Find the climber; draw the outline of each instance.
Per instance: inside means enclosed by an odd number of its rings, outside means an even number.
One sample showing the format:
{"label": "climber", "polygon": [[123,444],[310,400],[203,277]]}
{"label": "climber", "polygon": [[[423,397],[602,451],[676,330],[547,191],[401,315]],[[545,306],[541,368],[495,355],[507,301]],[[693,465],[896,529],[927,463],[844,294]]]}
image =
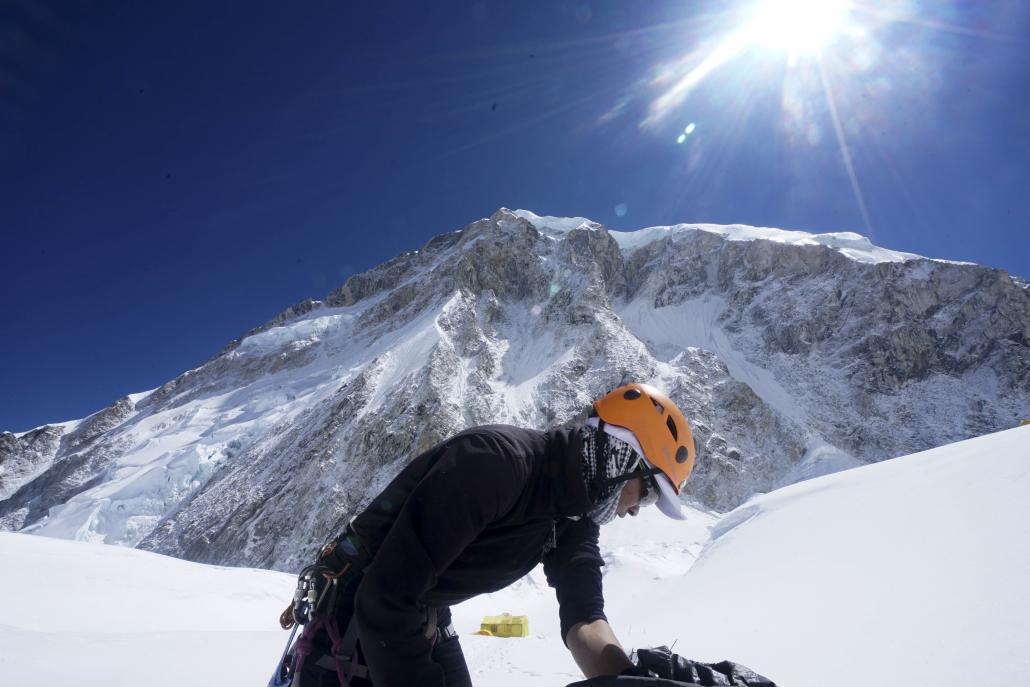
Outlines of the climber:
{"label": "climber", "polygon": [[492,424],[464,431],[415,458],[324,551],[305,579],[319,587],[317,595],[297,597],[329,599],[303,610],[303,601],[294,604],[292,615],[302,619],[323,617],[321,624],[309,622],[293,650],[286,654],[271,684],[304,687],[349,685],[458,687],[472,684],[450,617],[450,606],[482,593],[494,592],[518,580],[542,561],[549,585],[556,588],[562,639],[586,677],[615,675],[635,669],[604,616],[598,527],[654,503],[671,518],[684,519],[679,496],[696,460],[697,448],[685,416],[668,397],[649,385],[631,383],[598,399],[583,426],[539,431]]}

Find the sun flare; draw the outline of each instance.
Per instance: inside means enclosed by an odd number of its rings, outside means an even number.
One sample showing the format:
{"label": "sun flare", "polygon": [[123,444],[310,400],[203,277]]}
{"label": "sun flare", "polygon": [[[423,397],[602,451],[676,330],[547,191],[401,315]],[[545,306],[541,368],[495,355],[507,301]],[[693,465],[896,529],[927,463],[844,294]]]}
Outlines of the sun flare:
{"label": "sun flare", "polygon": [[795,53],[816,53],[831,42],[845,25],[849,7],[847,0],[764,0],[756,5],[750,24],[744,30],[751,42]]}
{"label": "sun flare", "polygon": [[[930,100],[932,87],[946,77],[935,65],[949,48],[938,37],[1016,41],[1015,34],[1001,33],[940,18],[968,18],[960,0],[942,3],[925,0],[874,2],[867,0],[729,0],[710,12],[687,12],[686,30],[667,47],[670,56],[652,66],[650,78],[640,80],[635,90],[649,101],[637,127],[658,134],[684,151],[686,173],[704,179],[698,171],[707,164],[716,170],[739,138],[748,136],[753,125],[774,133],[776,144],[790,151],[798,169],[810,158],[822,164],[833,144],[868,235],[874,232],[856,164],[857,155],[884,156],[891,142],[882,140],[888,120],[908,103]],[[609,121],[628,109],[626,96],[603,119]],[[901,178],[898,169],[887,167],[896,180]]]}

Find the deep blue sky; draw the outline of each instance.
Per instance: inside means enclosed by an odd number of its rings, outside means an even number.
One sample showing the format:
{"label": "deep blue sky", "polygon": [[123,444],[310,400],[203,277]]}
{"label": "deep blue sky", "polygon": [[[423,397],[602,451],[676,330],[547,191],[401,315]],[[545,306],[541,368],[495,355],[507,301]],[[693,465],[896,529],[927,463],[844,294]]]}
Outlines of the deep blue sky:
{"label": "deep blue sky", "polygon": [[[715,70],[655,126],[640,127],[663,87],[654,79],[696,65],[740,22],[741,4],[728,2],[222,2],[68,2],[23,0],[0,6],[0,429],[20,431],[48,422],[86,416],[126,393],[149,389],[202,362],[228,341],[305,297],[321,298],[350,275],[505,206],[558,215],[582,215],[621,229],[679,222],[744,223],[816,231],[858,231],[885,247],[994,266],[1030,278],[1030,46],[1030,10],[1017,1],[902,3],[915,22],[862,14],[865,38],[849,35],[824,49],[823,63],[869,219],[858,209],[815,60],[806,56],[790,66],[784,53],[755,47]],[[690,122],[695,127],[682,144],[675,139]]]}

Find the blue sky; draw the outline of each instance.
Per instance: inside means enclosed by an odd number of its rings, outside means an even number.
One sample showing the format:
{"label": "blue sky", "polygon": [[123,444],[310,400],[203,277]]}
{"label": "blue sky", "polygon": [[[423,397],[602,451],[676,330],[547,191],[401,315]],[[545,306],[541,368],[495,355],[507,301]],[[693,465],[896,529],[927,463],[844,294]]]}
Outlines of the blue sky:
{"label": "blue sky", "polygon": [[322,297],[347,277],[505,206],[546,214],[587,216],[619,230],[680,222],[743,223],[815,231],[857,231],[888,248],[989,265],[1030,278],[1030,42],[1030,8],[1016,0],[866,3],[850,9],[818,52],[789,55],[765,24],[746,45],[732,40],[755,22],[751,4],[727,2],[497,2],[131,3],[22,0],[0,8],[0,203],[3,257],[0,273],[0,428],[15,431],[93,413],[126,393],[149,389],[202,362],[232,339],[306,297]]}

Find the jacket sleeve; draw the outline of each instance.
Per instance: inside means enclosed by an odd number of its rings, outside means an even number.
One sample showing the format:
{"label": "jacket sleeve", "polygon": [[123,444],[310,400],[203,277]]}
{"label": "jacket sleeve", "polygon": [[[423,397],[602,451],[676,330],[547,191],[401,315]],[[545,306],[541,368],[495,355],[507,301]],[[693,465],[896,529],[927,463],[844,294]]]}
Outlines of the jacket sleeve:
{"label": "jacket sleeve", "polygon": [[558,602],[562,640],[567,644],[566,637],[572,626],[580,622],[587,622],[599,619],[607,620],[604,610],[601,569],[603,562],[598,545],[599,527],[586,516],[571,523],[559,537],[556,548],[546,554],[543,561],[545,574],[549,585],[555,588]]}
{"label": "jacket sleeve", "polygon": [[423,632],[426,615],[422,600],[425,593],[436,586],[438,578],[480,532],[513,506],[526,480],[492,436],[465,433],[444,445],[437,461],[413,489],[366,571],[355,597],[355,613],[358,624],[358,637],[374,683],[379,687],[443,686],[443,670],[430,660],[432,645]]}

